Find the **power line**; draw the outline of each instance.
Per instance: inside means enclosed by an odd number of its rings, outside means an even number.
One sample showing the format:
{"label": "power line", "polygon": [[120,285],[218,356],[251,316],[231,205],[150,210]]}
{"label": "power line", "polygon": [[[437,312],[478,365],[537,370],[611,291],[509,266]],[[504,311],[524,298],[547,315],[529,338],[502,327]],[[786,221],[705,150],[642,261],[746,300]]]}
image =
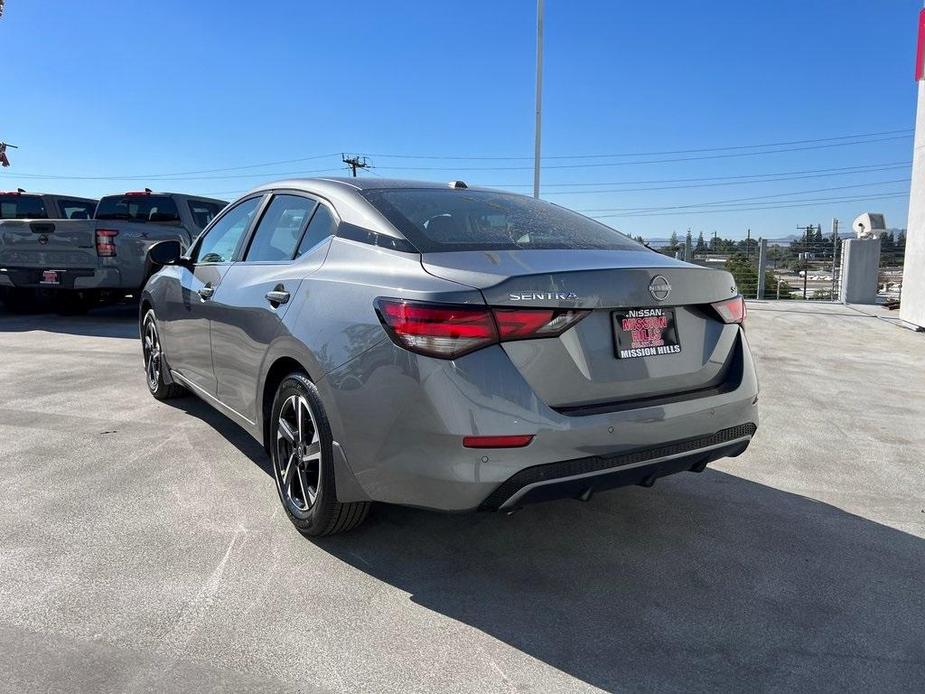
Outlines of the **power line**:
{"label": "power line", "polygon": [[42,174],[0,174],[0,176],[10,178],[17,177],[32,180],[84,180],[117,181],[158,181],[162,182],[173,181],[208,180],[221,180],[247,178],[274,178],[310,175],[314,174],[343,172],[341,168],[329,168],[320,170],[280,172],[267,172],[244,174],[214,175],[198,176],[181,176],[153,178],[141,176],[123,177],[101,176],[58,176]]}
{"label": "power line", "polygon": [[[687,157],[616,162],[597,162],[577,164],[558,164],[545,166],[546,169],[569,169],[593,167],[607,167],[628,166],[719,159],[736,158],[801,151],[870,144],[909,138],[909,134],[862,141],[844,142],[777,149],[757,152],[743,152]],[[533,166],[467,167],[422,167],[400,166],[386,166],[378,168],[386,170],[419,171],[509,171],[533,170]]]}
{"label": "power line", "polygon": [[[240,170],[307,161],[330,157],[340,156],[337,152],[332,154],[314,155],[307,157],[231,167],[203,170],[141,175],[135,174],[124,176],[118,176],[112,175],[104,176],[68,175],[58,176],[47,174],[21,173],[15,174],[21,177],[78,180],[127,180],[146,179],[150,180],[184,176],[190,174],[206,174]],[[265,174],[259,173],[252,176],[260,176]],[[176,179],[180,180],[197,180],[195,179]],[[325,171],[334,171],[334,169],[329,169]]]}
{"label": "power line", "polygon": [[[736,150],[819,143],[879,136],[914,133],[913,129],[900,129],[878,132],[822,138],[744,145],[645,152],[602,154],[564,155],[544,155],[541,160],[611,158],[631,156],[654,156]],[[534,156],[480,155],[465,156],[461,155],[422,155],[400,154],[366,153],[370,157],[441,160],[532,160]]]}
{"label": "power line", "polygon": [[798,180],[803,180],[813,178],[831,178],[859,173],[870,173],[907,167],[903,166],[887,167],[857,171],[853,171],[838,173],[760,179],[754,180],[737,180],[725,182],[681,185],[675,186],[663,186],[600,190],[556,191],[547,192],[546,195],[576,195],[606,193],[624,193],[648,191],[674,190],[710,187],[717,187]]}
{"label": "power line", "polygon": [[[145,180],[203,180],[303,175],[318,173],[333,173],[339,169],[331,169],[291,172],[266,172],[220,176],[205,175],[307,161],[337,156],[337,152],[291,159],[212,169],[146,174],[92,176],[88,175],[61,175],[20,172],[15,174],[21,178],[43,180],[103,180],[118,181]],[[898,135],[865,140],[859,140],[864,135],[858,135],[790,142],[828,143],[755,152],[741,152],[654,160],[548,165],[547,169],[624,166],[742,157],[798,151],[869,144],[906,138],[909,135]],[[759,148],[791,143],[775,143],[763,145],[741,145],[719,148],[704,148],[647,153],[600,155],[557,155],[548,159],[636,156]],[[395,170],[422,171],[452,171],[532,170],[532,166],[480,167],[420,167],[395,166],[379,168]],[[370,155],[368,156],[453,159],[457,157],[438,157],[434,155],[393,155]],[[545,187],[567,185],[595,185],[595,184],[548,184]],[[622,185],[622,183],[600,183],[599,185]],[[884,131],[884,134],[907,131]],[[515,157],[504,157],[504,159],[518,159]],[[480,159],[484,157],[472,157],[468,159]],[[871,132],[870,136],[882,134]],[[855,141],[841,141],[849,138]],[[517,184],[509,187],[521,187]]]}
{"label": "power line", "polygon": [[813,193],[852,189],[895,183],[908,183],[911,178],[904,178],[885,181],[880,181],[808,190],[732,199],[728,200],[706,202],[681,205],[661,206],[642,208],[599,208],[582,210],[582,212],[596,212],[631,211],[635,212],[693,208],[734,204],[774,198],[809,194]]}
{"label": "power line", "polygon": [[[730,176],[635,180],[637,181],[544,183],[543,188],[571,186],[581,187],[588,186],[620,185],[659,184],[664,183],[687,182],[721,181],[774,176],[787,176],[805,174],[826,174],[832,172],[860,173],[869,170],[874,171],[885,170],[889,168],[901,168],[911,166],[912,160],[900,162],[890,162],[842,167],[806,170],[778,172],[772,172],[761,174],[749,174]],[[533,184],[482,184],[489,187],[531,187]],[[567,194],[581,191],[563,191],[554,194]],[[605,190],[603,191],[587,191],[590,192],[616,192]]]}
{"label": "power line", "polygon": [[672,216],[686,214],[700,214],[765,210],[783,209],[812,206],[828,202],[841,202],[845,203],[866,201],[867,200],[909,197],[909,191],[899,191],[884,194],[853,197],[834,197],[796,203],[779,204],[764,206],[750,207],[697,210],[688,210],[664,212],[635,212],[619,214],[593,215],[595,219],[642,217]]}

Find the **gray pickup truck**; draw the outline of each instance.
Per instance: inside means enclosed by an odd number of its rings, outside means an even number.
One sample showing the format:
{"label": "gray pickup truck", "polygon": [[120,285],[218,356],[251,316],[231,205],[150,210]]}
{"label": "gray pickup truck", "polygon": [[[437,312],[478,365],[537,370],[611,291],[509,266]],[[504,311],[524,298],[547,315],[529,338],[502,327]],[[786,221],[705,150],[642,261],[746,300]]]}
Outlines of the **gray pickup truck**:
{"label": "gray pickup truck", "polygon": [[185,249],[226,204],[221,200],[174,193],[157,193],[146,190],[102,197],[91,216],[62,205],[62,200],[79,200],[62,196],[29,195],[22,193],[0,194],[0,209],[8,211],[11,218],[0,219],[0,298],[10,310],[18,312],[32,310],[40,299],[50,298],[56,307],[66,312],[82,312],[102,302],[116,300],[138,292],[143,285],[150,269],[146,261],[148,249],[154,242],[177,239]]}

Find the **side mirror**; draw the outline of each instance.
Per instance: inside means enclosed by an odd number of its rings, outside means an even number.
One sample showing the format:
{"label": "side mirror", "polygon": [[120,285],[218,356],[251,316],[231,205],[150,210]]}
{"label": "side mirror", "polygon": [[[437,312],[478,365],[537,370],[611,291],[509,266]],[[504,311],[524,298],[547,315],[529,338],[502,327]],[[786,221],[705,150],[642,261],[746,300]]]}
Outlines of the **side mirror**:
{"label": "side mirror", "polygon": [[181,262],[182,254],[182,248],[179,240],[164,240],[153,244],[149,247],[147,255],[152,264],[159,266],[184,264]]}

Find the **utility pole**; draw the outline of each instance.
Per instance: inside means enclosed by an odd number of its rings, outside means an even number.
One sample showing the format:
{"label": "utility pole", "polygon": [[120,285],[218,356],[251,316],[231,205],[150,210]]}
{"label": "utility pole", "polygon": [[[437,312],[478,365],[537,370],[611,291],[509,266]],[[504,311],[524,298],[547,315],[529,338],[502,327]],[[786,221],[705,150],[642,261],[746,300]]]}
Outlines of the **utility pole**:
{"label": "utility pole", "polygon": [[534,167],[534,183],[533,188],[534,198],[539,198],[540,184],[541,152],[541,125],[542,91],[543,49],[543,34],[544,0],[537,0],[537,41],[536,64],[535,111],[535,136]]}
{"label": "utility pole", "polygon": [[749,259],[750,257],[750,242],[751,238],[750,233],[750,228],[747,229],[746,248],[746,258]]}
{"label": "utility pole", "polygon": [[348,167],[352,169],[352,176],[357,178],[357,169],[367,169],[371,167],[365,156],[361,157],[357,155],[350,157],[342,154],[342,160]]}
{"label": "utility pole", "polygon": [[804,236],[802,258],[804,280],[803,285],[803,299],[806,300],[807,296],[808,270],[809,240],[810,234],[813,234],[817,227],[811,224],[806,226],[797,226],[797,230],[804,230]]}

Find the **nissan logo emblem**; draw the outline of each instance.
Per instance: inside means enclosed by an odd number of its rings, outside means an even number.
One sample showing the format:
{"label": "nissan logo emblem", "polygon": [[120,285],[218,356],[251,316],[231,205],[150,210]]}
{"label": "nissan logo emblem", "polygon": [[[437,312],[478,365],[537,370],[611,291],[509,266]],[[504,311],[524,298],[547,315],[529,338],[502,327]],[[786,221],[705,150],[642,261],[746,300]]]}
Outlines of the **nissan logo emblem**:
{"label": "nissan logo emblem", "polygon": [[40,245],[47,245],[48,241],[48,239],[47,235],[43,234],[39,236],[38,241]]}
{"label": "nissan logo emblem", "polygon": [[664,301],[669,297],[671,290],[671,286],[667,278],[661,275],[656,275],[651,281],[649,285],[649,290],[654,299],[658,301]]}

